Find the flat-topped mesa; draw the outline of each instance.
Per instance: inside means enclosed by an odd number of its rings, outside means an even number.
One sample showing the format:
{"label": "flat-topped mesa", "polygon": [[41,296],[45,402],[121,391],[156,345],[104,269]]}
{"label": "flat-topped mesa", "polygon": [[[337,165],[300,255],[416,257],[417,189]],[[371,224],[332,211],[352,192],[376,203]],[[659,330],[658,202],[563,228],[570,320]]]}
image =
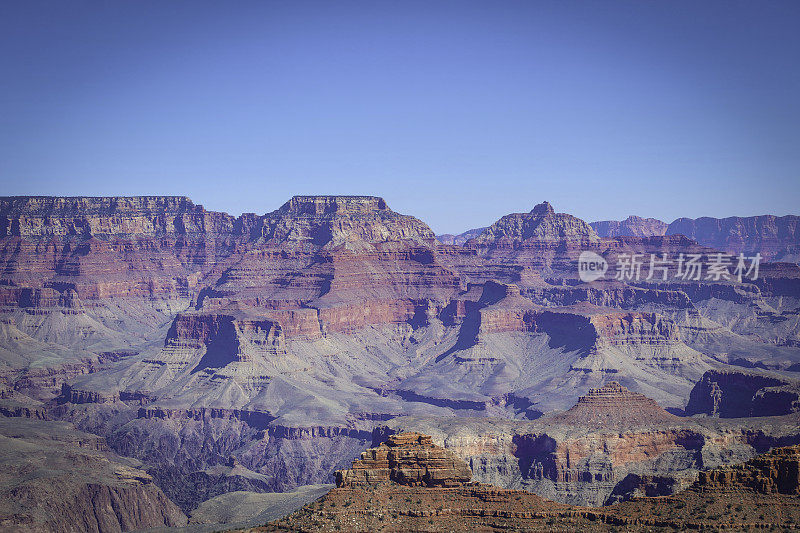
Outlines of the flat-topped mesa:
{"label": "flat-topped mesa", "polygon": [[574,216],[564,213],[556,213],[548,202],[544,202],[534,207],[529,213],[512,213],[501,218],[469,242],[478,245],[503,244],[519,243],[525,241],[545,242],[580,241],[599,241],[599,237],[588,223]]}
{"label": "flat-topped mesa", "polygon": [[800,445],[773,449],[769,452],[758,456],[745,463],[720,468],[700,473],[698,481],[693,488],[697,490],[706,491],[737,492],[750,491],[762,494],[776,494],[774,493],[800,495]]}
{"label": "flat-topped mesa", "polygon": [[227,214],[207,211],[200,205],[195,205],[189,198],[182,196],[85,197],[18,196],[14,197],[0,197],[0,237],[21,237],[28,238],[51,237],[107,237],[152,236],[220,233],[229,234],[234,230],[235,218]]}
{"label": "flat-topped mesa", "polygon": [[579,398],[577,404],[564,413],[553,417],[554,420],[572,425],[595,427],[626,427],[668,423],[677,421],[678,417],[669,413],[662,408],[653,400],[643,395],[629,390],[618,383],[611,381],[599,388],[590,389],[589,393]]}
{"label": "flat-topped mesa", "polygon": [[335,213],[344,214],[362,214],[380,211],[390,211],[383,198],[372,196],[294,196],[281,207],[279,211],[293,215],[311,215],[316,216]]}
{"label": "flat-topped mesa", "polygon": [[261,223],[260,236],[263,240],[273,244],[292,243],[309,243],[320,246],[330,243],[334,246],[349,243],[350,247],[359,252],[360,245],[394,241],[413,241],[432,244],[435,240],[435,235],[427,225],[414,217],[397,213],[391,210],[382,198],[370,196],[295,196],[277,210],[264,216]]}
{"label": "flat-topped mesa", "polygon": [[442,487],[451,487],[462,486],[471,480],[472,474],[466,463],[451,451],[433,444],[430,436],[413,432],[392,435],[377,448],[371,448],[362,453],[361,459],[354,461],[351,469],[336,471],[336,487],[356,487],[391,482],[407,486]]}
{"label": "flat-topped mesa", "polygon": [[119,196],[95,197],[16,196],[10,197],[0,197],[0,213],[5,215],[48,216],[105,215],[158,212],[165,213],[172,213],[192,211],[203,206],[196,206],[187,196],[137,196],[123,197]]}

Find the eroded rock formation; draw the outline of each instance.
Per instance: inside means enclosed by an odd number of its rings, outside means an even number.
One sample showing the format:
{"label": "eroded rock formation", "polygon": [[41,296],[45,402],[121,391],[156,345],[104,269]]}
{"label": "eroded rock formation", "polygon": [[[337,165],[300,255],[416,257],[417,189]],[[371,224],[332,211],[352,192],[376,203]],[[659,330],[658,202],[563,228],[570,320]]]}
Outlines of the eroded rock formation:
{"label": "eroded rock formation", "polygon": [[622,428],[627,429],[644,425],[654,425],[678,422],[678,417],[669,413],[662,408],[653,400],[641,394],[635,393],[630,391],[616,382],[612,381],[599,388],[590,390],[588,394],[579,398],[577,404],[562,415],[555,416],[553,420],[569,425],[605,428]]}
{"label": "eroded rock formation", "polygon": [[460,486],[470,481],[471,472],[465,463],[452,452],[433,444],[430,436],[411,432],[391,435],[386,442],[375,448],[371,448],[362,453],[360,460],[355,461],[349,470],[340,470],[336,472],[337,487],[354,487],[391,481],[401,485],[411,486],[444,487]]}
{"label": "eroded rock formation", "polygon": [[800,494],[800,445],[775,449],[759,456],[745,463],[717,469],[701,473],[696,487],[704,491],[712,491],[735,492],[745,490],[763,494],[785,494],[796,495]]}

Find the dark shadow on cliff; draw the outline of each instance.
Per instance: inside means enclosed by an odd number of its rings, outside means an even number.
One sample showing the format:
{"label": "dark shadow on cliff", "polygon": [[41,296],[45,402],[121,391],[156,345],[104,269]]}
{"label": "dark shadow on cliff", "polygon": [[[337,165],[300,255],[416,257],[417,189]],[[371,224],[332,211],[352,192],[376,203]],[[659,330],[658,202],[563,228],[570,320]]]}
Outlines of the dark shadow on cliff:
{"label": "dark shadow on cliff", "polygon": [[239,346],[239,342],[233,324],[233,317],[224,317],[217,332],[207,345],[205,353],[196,367],[191,370],[191,375],[206,368],[221,368],[234,361]]}

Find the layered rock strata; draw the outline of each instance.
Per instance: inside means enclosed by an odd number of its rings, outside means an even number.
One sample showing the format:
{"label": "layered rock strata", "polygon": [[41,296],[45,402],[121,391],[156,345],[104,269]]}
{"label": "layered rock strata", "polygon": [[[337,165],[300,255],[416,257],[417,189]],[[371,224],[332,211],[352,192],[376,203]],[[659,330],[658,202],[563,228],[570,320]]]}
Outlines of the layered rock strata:
{"label": "layered rock strata", "polygon": [[354,487],[392,481],[401,485],[411,486],[444,487],[460,486],[470,481],[471,472],[464,462],[452,452],[434,445],[430,436],[417,433],[402,433],[389,436],[388,440],[377,448],[372,448],[362,453],[360,460],[354,461],[350,470],[340,470],[336,472],[337,487]]}
{"label": "layered rock strata", "polygon": [[678,422],[678,417],[669,413],[662,408],[653,400],[641,394],[630,391],[616,382],[612,381],[599,388],[590,390],[588,394],[579,398],[577,404],[562,415],[553,416],[552,420],[560,423],[577,426],[605,428],[628,428],[644,425],[654,425],[674,423]]}
{"label": "layered rock strata", "polygon": [[800,217],[792,215],[780,217],[769,215],[762,216],[718,218],[704,217],[696,219],[680,218],[672,222],[666,230],[666,235],[682,234],[701,243],[733,254],[744,253],[750,255],[759,253],[767,260],[796,262],[800,256]]}
{"label": "layered rock strata", "polygon": [[[0,381],[15,394],[0,406],[5,415],[68,419],[107,438],[114,450],[142,459],[154,479],[186,510],[226,490],[289,490],[301,484],[326,482],[368,446],[374,429],[401,415],[423,418],[476,417],[532,419],[571,407],[579,396],[613,379],[667,407],[680,410],[703,372],[744,358],[769,368],[788,369],[798,362],[800,269],[792,265],[762,265],[762,279],[752,283],[607,280],[586,284],[578,282],[576,260],[582,250],[592,250],[613,262],[623,253],[713,253],[684,236],[600,238],[581,220],[541,204],[531,212],[506,217],[464,246],[437,243],[424,222],[392,211],[380,197],[294,197],[272,213],[235,217],[208,211],[180,197],[94,198],[13,198],[0,201],[0,349]],[[521,453],[488,458],[483,475],[531,482],[569,501],[600,502],[629,473],[658,486],[659,475],[716,461],[715,433],[646,427],[631,436],[595,438],[589,425],[580,427],[567,455],[552,460],[548,430],[537,429],[519,441]],[[619,457],[666,457],[641,474],[620,467]],[[733,457],[752,452],[751,439],[740,434],[742,449],[721,446]],[[226,469],[232,457],[239,466]],[[779,432],[770,428],[766,441]]]}
{"label": "layered rock strata", "polygon": [[[744,482],[725,473],[730,469],[708,472],[696,483],[673,496],[653,498],[643,497],[602,508],[578,507],[555,503],[523,491],[505,490],[489,485],[471,485],[453,488],[425,488],[387,484],[358,487],[339,487],[303,509],[253,531],[293,531],[311,529],[318,531],[388,531],[409,530],[420,531],[487,530],[544,531],[567,530],[610,531],[622,526],[628,531],[637,531],[733,528],[737,530],[794,528],[800,518],[800,509],[796,501],[797,452],[795,448],[777,450],[766,456],[738,466],[734,470],[745,472],[757,471],[757,483]],[[790,492],[778,492],[774,487],[790,487]],[[792,479],[788,484],[784,481],[787,471]],[[763,468],[764,462],[776,468]]]}

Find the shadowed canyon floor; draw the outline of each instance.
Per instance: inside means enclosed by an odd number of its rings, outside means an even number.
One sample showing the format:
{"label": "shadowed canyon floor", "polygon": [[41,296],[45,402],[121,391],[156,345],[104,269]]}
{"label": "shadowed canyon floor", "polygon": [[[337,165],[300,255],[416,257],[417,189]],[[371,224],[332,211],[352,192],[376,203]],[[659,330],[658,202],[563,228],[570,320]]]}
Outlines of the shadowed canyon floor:
{"label": "shadowed canyon floor", "polygon": [[63,424],[100,437],[115,454],[134,459],[185,515],[222,494],[284,492],[302,486],[328,483],[368,447],[401,430],[421,431],[468,463],[475,479],[509,489],[524,489],[568,505],[602,505],[644,494],[669,495],[691,484],[700,471],[746,460],[773,447],[800,443],[800,267],[791,262],[762,262],[757,279],[676,279],[676,267],[656,273],[643,263],[640,280],[608,276],[586,284],[577,279],[579,253],[592,250],[615,266],[625,254],[711,257],[739,245],[717,235],[732,224],[748,252],[762,250],[777,259],[791,243],[771,239],[772,226],[745,221],[720,223],[712,240],[706,221],[692,226],[698,242],[646,220],[595,227],[544,202],[528,212],[509,214],[483,230],[439,242],[422,220],[394,212],[380,197],[297,196],[272,213],[233,215],[208,211],[184,197],[0,197],[0,415]]}

